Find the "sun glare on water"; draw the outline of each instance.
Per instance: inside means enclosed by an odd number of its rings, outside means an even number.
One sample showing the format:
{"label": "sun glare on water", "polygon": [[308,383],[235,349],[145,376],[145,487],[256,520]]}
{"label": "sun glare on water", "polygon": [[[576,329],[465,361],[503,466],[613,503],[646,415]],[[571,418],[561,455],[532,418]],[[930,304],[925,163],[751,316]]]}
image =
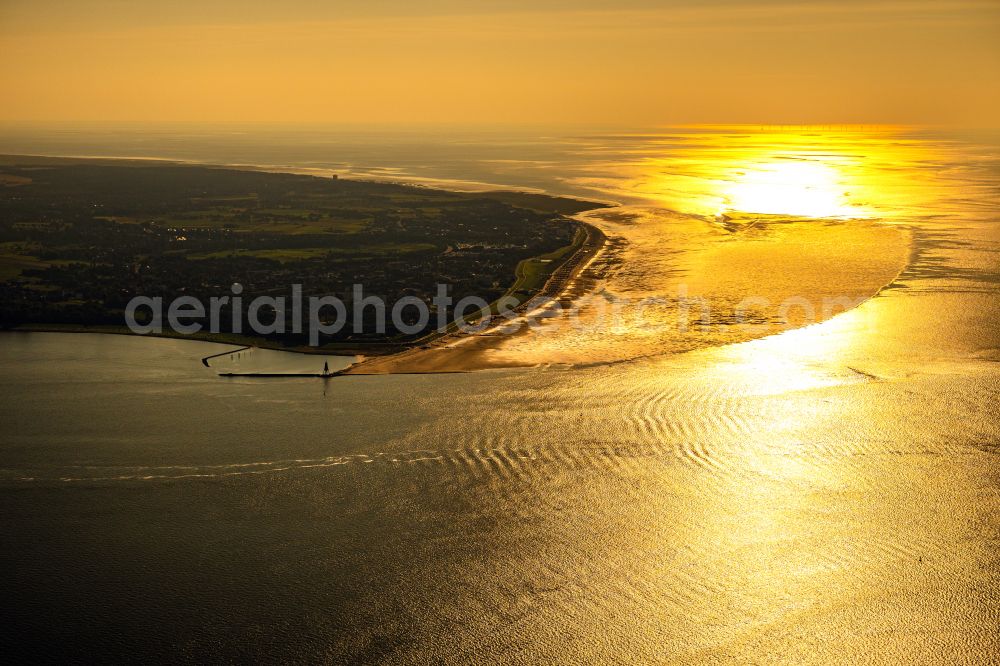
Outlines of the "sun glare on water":
{"label": "sun glare on water", "polygon": [[783,214],[810,217],[856,217],[860,212],[847,202],[848,193],[838,169],[833,165],[821,162],[796,160],[775,160],[767,162],[753,163],[737,173],[735,177],[722,191],[723,206],[721,212],[740,212],[766,214]]}
{"label": "sun glare on water", "polygon": [[890,219],[903,214],[931,191],[927,172],[919,167],[936,157],[924,144],[908,139],[902,129],[889,127],[833,130],[805,127],[792,130],[737,127],[698,131],[683,127],[665,132],[641,152],[648,153],[636,161],[622,160],[621,173],[612,179],[584,178],[579,183],[603,192],[608,198],[702,216],[716,216],[721,214],[782,215],[810,218],[867,218]]}

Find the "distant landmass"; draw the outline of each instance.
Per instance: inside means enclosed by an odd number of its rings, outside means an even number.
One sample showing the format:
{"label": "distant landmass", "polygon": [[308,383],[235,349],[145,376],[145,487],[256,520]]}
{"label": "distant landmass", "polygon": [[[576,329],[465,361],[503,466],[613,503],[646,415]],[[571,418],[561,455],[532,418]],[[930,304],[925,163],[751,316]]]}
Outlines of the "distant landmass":
{"label": "distant landmass", "polygon": [[[566,216],[606,204],[520,192],[461,193],[403,185],[228,168],[145,161],[86,160],[9,156],[0,158],[0,327],[9,328],[121,327],[125,305],[137,294],[168,300],[185,294],[204,300],[227,293],[233,283],[241,283],[245,302],[258,296],[286,295],[292,284],[302,284],[304,296],[334,295],[349,303],[353,284],[363,284],[366,295],[378,295],[390,303],[409,295],[430,303],[439,283],[449,285],[454,301],[475,295],[490,303],[507,294],[526,302],[582,243],[584,226]],[[357,334],[352,321],[326,342],[334,348],[383,344],[404,345],[425,335],[434,327],[433,319],[420,334],[403,334],[391,325],[381,334],[365,321]],[[305,334],[288,332],[265,336],[274,346],[304,346]],[[229,327],[231,317],[224,311],[220,339],[236,339]]]}

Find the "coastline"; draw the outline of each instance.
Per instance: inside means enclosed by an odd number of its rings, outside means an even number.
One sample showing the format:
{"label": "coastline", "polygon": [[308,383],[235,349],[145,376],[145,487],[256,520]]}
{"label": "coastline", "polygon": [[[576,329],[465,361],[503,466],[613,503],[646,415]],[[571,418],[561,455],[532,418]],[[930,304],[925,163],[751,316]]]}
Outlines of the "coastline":
{"label": "coastline", "polygon": [[[506,318],[477,333],[450,332],[436,338],[433,342],[389,355],[366,359],[344,370],[343,375],[423,374],[454,373],[517,367],[530,367],[525,364],[484,362],[484,354],[495,348],[506,339],[522,335],[526,332],[524,325],[511,332],[504,331],[512,322]],[[587,234],[580,246],[553,272],[543,286],[531,297],[555,300],[575,300],[590,291],[590,285],[578,285],[578,280],[587,268],[609,247],[608,235],[595,225],[576,219]],[[522,317],[526,314],[527,302],[513,311]]]}
{"label": "coastline", "polygon": [[[31,322],[0,328],[0,333],[10,332],[88,333],[191,340],[272,350],[299,354],[371,357],[391,357],[430,345],[437,345],[464,336],[453,323],[446,332],[433,331],[422,337],[408,341],[331,342],[319,347],[289,346],[260,337],[228,333],[199,332],[184,334],[167,331],[157,333],[135,334],[123,324],[71,324]],[[335,172],[328,170],[321,175],[310,169],[268,165],[218,164],[188,160],[148,157],[143,158],[86,156],[0,154],[0,165],[12,161],[46,164],[76,163],[122,165],[140,168],[168,165],[205,167],[239,171],[258,171],[318,177],[340,178]],[[582,257],[597,252],[593,243],[603,244],[604,236],[600,229],[566,213],[560,214],[583,231],[586,237],[583,241],[559,248],[556,253],[572,250],[545,274],[546,279],[540,286],[524,285],[520,267],[543,257],[528,257],[519,264],[514,280],[501,298],[512,295],[516,292],[523,293],[522,303],[561,290],[574,273],[571,267],[580,263]],[[613,203],[593,201],[571,196],[555,195],[535,190],[507,189],[487,189],[484,183],[483,188],[470,191],[505,198],[522,196],[587,203],[595,210],[617,205]],[[448,189],[400,179],[363,179],[349,178],[344,180],[356,182],[389,183],[450,193],[463,193],[462,189]],[[497,300],[489,304],[492,312],[497,310]],[[530,201],[525,206],[530,208]]]}
{"label": "coastline", "polygon": [[[532,334],[531,327],[519,326],[512,332],[502,330],[507,322],[477,334],[472,334],[429,349],[416,349],[389,356],[367,359],[344,370],[345,375],[412,374],[428,374],[539,367],[567,367],[593,365],[595,361],[566,362],[553,358],[537,362],[511,353],[499,353],[507,342]],[[906,258],[869,291],[852,302],[851,306],[815,320],[802,323],[788,323],[777,329],[734,339],[706,342],[673,352],[658,353],[630,358],[595,360],[598,364],[611,364],[659,356],[691,353],[707,349],[718,349],[781,336],[792,332],[819,326],[839,317],[851,314],[867,303],[888,292],[900,287],[900,281],[912,264],[916,241],[914,231],[909,228],[892,227],[892,231],[899,234],[901,246]],[[594,280],[585,280],[556,295],[562,303],[572,303],[594,291]],[[590,262],[597,258],[597,254],[583,265],[576,268],[568,283],[585,271]],[[605,242],[602,249],[614,244]]]}
{"label": "coastline", "polygon": [[[193,340],[218,344],[245,346],[296,354],[359,357],[348,367],[340,371],[339,375],[426,374],[468,373],[491,369],[531,368],[541,364],[506,353],[497,353],[507,344],[532,333],[529,326],[511,327],[511,320],[505,318],[483,331],[472,333],[451,330],[443,334],[434,333],[409,343],[336,343],[322,347],[289,347],[253,337],[205,333],[187,335],[167,332],[160,334],[136,335],[123,326],[91,326],[27,324],[4,331],[14,332],[96,333]],[[620,266],[623,262],[614,250],[618,245],[617,239],[595,225],[575,219],[588,233],[588,238],[559,264],[542,286],[534,293],[567,304],[592,293],[599,281],[602,267],[595,268],[596,275],[586,275],[587,269],[599,258],[604,257],[603,264]],[[839,316],[886,292],[900,287],[899,282],[912,264],[918,243],[913,228],[891,226],[902,237],[906,249],[905,258],[884,281],[876,285],[854,307],[834,314]],[[748,338],[753,339],[769,338],[803,327],[797,325]],[[554,359],[540,365],[573,366],[579,363]],[[697,346],[721,346],[746,340],[734,340]],[[828,320],[809,322],[814,325]]]}
{"label": "coastline", "polygon": [[[529,326],[511,326],[511,319],[504,318],[482,331],[466,334],[453,325],[445,332],[433,331],[420,338],[403,342],[353,342],[329,343],[320,347],[286,346],[278,342],[251,336],[201,332],[190,334],[179,334],[167,331],[139,336],[194,340],[300,354],[362,357],[341,373],[361,375],[450,373],[544,365],[576,365],[582,362],[564,358],[562,353],[540,360],[509,353],[507,343],[530,333]],[[586,234],[582,242],[563,247],[558,252],[573,248],[545,273],[545,281],[529,290],[520,290],[516,321],[525,316],[524,303],[543,297],[569,304],[592,292],[603,279],[601,271],[620,269],[626,262],[617,250],[628,243],[622,239],[622,222],[600,216],[601,212],[617,208],[618,204],[606,205],[593,201],[520,190],[506,190],[494,193],[512,196],[524,194],[585,202],[595,207],[579,213],[562,215]],[[123,325],[72,325],[32,323],[0,330],[14,332],[48,332],[135,335]],[[913,240],[911,236],[907,239],[908,257],[896,270],[892,279],[874,285],[870,298],[892,287],[913,261]],[[503,296],[513,295],[521,284],[521,268],[525,263],[544,261],[543,256],[522,260],[512,283]],[[94,158],[98,161],[156,164],[164,163],[197,164],[167,160]],[[214,165],[196,164],[223,169],[272,171],[271,167],[253,167],[246,165]],[[603,254],[603,265],[586,277],[584,272]],[[700,342],[698,346],[717,346],[743,340]],[[770,337],[799,325],[752,337]],[[39,158],[72,161],[92,161],[87,158]],[[686,215],[687,219],[706,221],[698,216]],[[657,238],[657,243],[670,243],[668,239]],[[911,229],[896,229],[910,236]],[[401,178],[395,183],[411,185]],[[496,313],[495,300],[489,307]],[[626,359],[608,358],[608,362]],[[650,349],[651,354],[663,353]]]}
{"label": "coastline", "polygon": [[[161,333],[135,334],[124,325],[28,324],[0,329],[0,333],[28,332],[102,334],[174,339],[183,339],[272,350],[297,354],[357,356],[366,358],[352,367],[384,358],[395,358],[429,345],[440,346],[468,336],[464,333],[453,328],[443,333],[436,331],[410,342],[329,343],[320,347],[288,347],[264,338],[224,333],[199,332],[188,334],[165,331]],[[585,265],[602,250],[607,240],[606,235],[596,226],[578,220],[574,220],[586,234],[586,239],[559,264],[540,288],[529,295],[528,300],[540,297],[554,297],[563,292],[570,281],[576,277]],[[385,374],[382,372],[345,372],[342,374]],[[490,327],[488,332],[502,327],[506,320]],[[512,294],[517,284],[516,280],[504,295]],[[523,313],[523,305],[513,311]],[[439,372],[459,372],[463,370],[443,370]]]}
{"label": "coastline", "polygon": [[[434,332],[410,342],[329,343],[320,347],[289,347],[261,338],[233,334],[202,332],[187,334],[169,332],[140,334],[133,333],[124,325],[115,325],[29,324],[0,329],[0,333],[12,332],[85,333],[175,339],[185,339],[222,344],[238,345],[291,353],[314,355],[335,355],[386,358],[421,350],[422,346],[444,344],[465,337],[465,332],[450,330],[444,333]],[[575,221],[585,231],[587,238],[555,268],[541,288],[530,294],[529,299],[547,296],[554,297],[562,292],[570,281],[575,278],[586,264],[601,251],[607,240],[606,235],[598,228],[585,222]],[[491,331],[502,327],[505,322],[501,322],[487,329]],[[516,281],[504,295],[512,294]],[[523,313],[523,305],[513,311]],[[343,374],[384,374],[380,373],[348,373]]]}

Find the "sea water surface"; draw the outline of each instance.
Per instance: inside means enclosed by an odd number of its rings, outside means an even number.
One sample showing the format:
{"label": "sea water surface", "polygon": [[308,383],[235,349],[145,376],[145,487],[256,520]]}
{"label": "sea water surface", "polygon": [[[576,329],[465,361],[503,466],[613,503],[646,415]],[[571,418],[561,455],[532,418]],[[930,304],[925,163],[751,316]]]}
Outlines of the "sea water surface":
{"label": "sea water surface", "polygon": [[[748,295],[768,299],[751,330],[723,315],[700,327],[622,325],[582,332],[556,317],[549,333],[516,337],[495,353],[536,361],[538,367],[443,375],[352,376],[329,379],[222,379],[200,359],[228,348],[203,342],[78,334],[0,335],[0,518],[5,650],[32,656],[414,663],[716,663],[987,663],[997,655],[1000,614],[1000,441],[999,154],[996,138],[897,128],[851,129],[672,128],[645,132],[392,139],[185,136],[63,137],[54,152],[119,154],[364,172],[394,168],[393,177],[517,185],[620,202],[596,219],[615,242],[587,279],[617,299],[673,294],[681,283],[721,314]],[[777,305],[794,296],[811,303],[846,295],[870,300],[821,322],[782,321]],[[31,152],[4,133],[4,152]],[[251,367],[250,358],[223,358],[228,367]]]}

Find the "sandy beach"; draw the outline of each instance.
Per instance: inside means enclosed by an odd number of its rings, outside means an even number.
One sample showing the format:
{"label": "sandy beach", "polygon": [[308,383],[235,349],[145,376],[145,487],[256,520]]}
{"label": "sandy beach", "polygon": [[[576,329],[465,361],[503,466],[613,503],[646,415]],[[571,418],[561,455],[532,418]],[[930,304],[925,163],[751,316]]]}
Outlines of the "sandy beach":
{"label": "sandy beach", "polygon": [[[624,208],[594,210],[578,217],[599,228],[600,243],[580,250],[581,260],[567,274],[553,278],[543,291],[549,302],[513,321],[501,321],[480,333],[457,333],[400,353],[370,358],[348,369],[347,374],[448,373],[507,367],[566,366],[625,361],[763,337],[800,326],[820,322],[861,304],[889,286],[906,267],[912,253],[909,231],[901,227],[860,220],[832,220],[819,227],[811,220],[782,217],[753,216],[746,219],[721,221],[663,211]],[[662,269],[655,274],[634,272],[653,262]],[[667,251],[661,243],[667,236],[671,242]],[[734,312],[744,300],[750,307]]]}

